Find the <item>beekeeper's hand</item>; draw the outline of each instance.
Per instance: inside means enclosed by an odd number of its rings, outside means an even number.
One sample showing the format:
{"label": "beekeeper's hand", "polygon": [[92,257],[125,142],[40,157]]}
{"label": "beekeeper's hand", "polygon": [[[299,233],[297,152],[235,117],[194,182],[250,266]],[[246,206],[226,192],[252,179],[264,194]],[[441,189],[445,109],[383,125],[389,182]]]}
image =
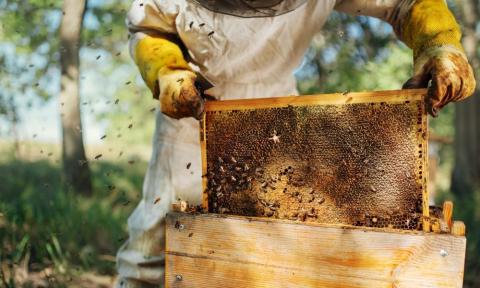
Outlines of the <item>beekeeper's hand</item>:
{"label": "beekeeper's hand", "polygon": [[428,49],[424,51],[415,59],[414,66],[414,77],[410,78],[404,85],[405,89],[416,88],[425,88],[429,87],[428,91],[427,108],[429,113],[433,116],[437,116],[440,109],[450,102],[462,100],[470,96],[474,93],[476,84],[473,72],[464,53],[456,47],[450,46],[442,46]]}
{"label": "beekeeper's hand", "polygon": [[472,69],[465,55],[461,42],[461,30],[454,17],[443,0],[403,0],[399,3],[404,3],[405,7],[411,7],[402,21],[398,21],[403,25],[399,33],[407,45],[413,49],[414,59],[414,77],[407,81],[403,87],[408,88],[428,88],[427,110],[433,116],[437,116],[440,109],[450,102],[464,99],[472,95],[475,89],[475,81]]}
{"label": "beekeeper's hand", "polygon": [[180,48],[168,35],[161,35],[149,36],[147,35],[136,43],[134,58],[137,65],[145,82],[152,92],[154,98],[159,99],[160,103],[161,112],[173,118],[178,119],[188,117],[193,117],[199,120],[204,108],[204,102],[200,94],[195,85],[196,75],[191,69],[186,61]]}
{"label": "beekeeper's hand", "polygon": [[335,9],[357,16],[364,15],[376,17],[386,21],[391,24],[397,36],[409,47],[413,50],[414,62],[414,76],[404,84],[404,88],[429,88],[427,101],[429,114],[436,116],[439,110],[449,102],[462,100],[472,95],[475,89],[475,81],[472,69],[467,60],[461,42],[461,30],[449,8],[444,0],[403,0],[381,1],[349,0],[336,0]]}
{"label": "beekeeper's hand", "polygon": [[173,70],[163,73],[159,73],[158,79],[159,91],[159,97],[161,109],[161,112],[173,118],[177,119],[187,117],[192,117],[199,119],[204,109],[204,102],[200,94],[195,85],[196,75],[194,72],[187,70]]}

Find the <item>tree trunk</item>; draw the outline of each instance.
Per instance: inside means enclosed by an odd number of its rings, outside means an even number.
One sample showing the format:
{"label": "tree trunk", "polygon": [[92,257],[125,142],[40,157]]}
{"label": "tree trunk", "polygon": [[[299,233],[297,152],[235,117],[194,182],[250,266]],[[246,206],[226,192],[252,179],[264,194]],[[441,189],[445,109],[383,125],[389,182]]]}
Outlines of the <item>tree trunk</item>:
{"label": "tree trunk", "polygon": [[[475,95],[464,101],[456,104],[455,123],[455,166],[452,179],[452,190],[459,198],[472,197],[475,190],[479,192],[480,184],[480,99],[480,85],[478,82]],[[475,72],[479,71],[480,65],[480,60],[476,50],[476,46],[479,40],[475,32],[476,21],[478,14],[478,3],[474,0],[465,0],[460,3],[464,27],[463,30],[463,44],[468,58]]]}
{"label": "tree trunk", "polygon": [[86,0],[64,0],[63,7],[63,15],[60,28],[60,33],[61,49],[60,47],[61,77],[60,104],[62,131],[63,180],[67,187],[71,188],[77,193],[89,196],[92,192],[92,188],[88,163],[86,159],[82,133],[79,92],[79,59],[80,37],[86,5]]}
{"label": "tree trunk", "polygon": [[[456,197],[457,207],[455,211],[456,218],[464,221],[471,232],[467,234],[468,244],[467,248],[464,287],[479,287],[480,283],[478,276],[480,272],[480,263],[477,256],[480,248],[480,239],[475,231],[476,227],[480,224],[479,217],[478,202],[480,189],[480,84],[477,82],[476,94],[465,101],[456,104],[455,109],[455,164],[452,176],[452,191]],[[476,46],[480,38],[475,34],[476,20],[480,14],[478,0],[457,0],[457,4],[460,9],[463,26],[463,44],[468,58],[473,68],[474,72],[478,72],[480,68],[480,57],[476,50]]]}

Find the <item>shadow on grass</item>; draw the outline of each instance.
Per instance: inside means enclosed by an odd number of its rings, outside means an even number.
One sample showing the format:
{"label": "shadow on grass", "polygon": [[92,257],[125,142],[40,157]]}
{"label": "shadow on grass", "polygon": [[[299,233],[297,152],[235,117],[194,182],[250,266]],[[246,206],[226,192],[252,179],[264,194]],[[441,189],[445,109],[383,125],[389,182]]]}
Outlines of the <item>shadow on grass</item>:
{"label": "shadow on grass", "polygon": [[[47,267],[54,267],[57,272],[67,274],[74,270],[93,270],[100,274],[114,275],[115,269],[114,258],[116,251],[127,237],[126,226],[128,217],[140,199],[143,179],[147,164],[140,161],[133,163],[97,161],[91,163],[92,177],[94,192],[93,197],[87,198],[63,190],[60,178],[61,166],[47,161],[26,162],[13,160],[0,162],[0,263],[3,267],[26,266],[28,271],[39,271]],[[6,278],[5,271],[0,269],[0,278]]]}

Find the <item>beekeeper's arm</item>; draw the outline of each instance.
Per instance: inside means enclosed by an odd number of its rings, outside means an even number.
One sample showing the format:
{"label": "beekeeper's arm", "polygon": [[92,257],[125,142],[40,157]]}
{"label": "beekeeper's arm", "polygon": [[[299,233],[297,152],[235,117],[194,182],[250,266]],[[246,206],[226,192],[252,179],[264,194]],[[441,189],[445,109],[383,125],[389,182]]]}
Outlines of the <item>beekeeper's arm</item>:
{"label": "beekeeper's arm", "polygon": [[468,62],[461,44],[461,31],[452,14],[449,10],[444,0],[337,0],[336,10],[355,15],[363,15],[377,17],[391,24],[398,37],[409,47],[413,49],[414,59],[414,76],[404,84],[404,88],[422,88],[427,87],[430,80],[432,81],[428,94],[428,105],[429,113],[436,117],[439,110],[449,102],[462,100],[472,95],[475,89],[475,81],[472,69]]}
{"label": "beekeeper's arm", "polygon": [[140,71],[142,77],[152,93],[160,102],[161,112],[173,118],[193,117],[198,118],[203,111],[203,101],[195,86],[196,74],[192,71],[184,57],[176,36],[175,21],[179,7],[175,0],[169,1],[142,0],[133,2],[127,17],[127,24],[130,34],[130,52]]}

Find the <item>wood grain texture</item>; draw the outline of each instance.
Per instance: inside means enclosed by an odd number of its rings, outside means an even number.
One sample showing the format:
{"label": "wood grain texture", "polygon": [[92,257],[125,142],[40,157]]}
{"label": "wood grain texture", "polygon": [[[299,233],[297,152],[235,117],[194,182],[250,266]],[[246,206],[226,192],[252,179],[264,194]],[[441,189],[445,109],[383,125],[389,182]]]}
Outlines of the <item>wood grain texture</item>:
{"label": "wood grain texture", "polygon": [[344,104],[367,103],[377,103],[381,102],[398,103],[406,101],[414,101],[426,95],[426,89],[412,89],[408,90],[395,90],[385,91],[363,92],[351,92],[326,94],[295,96],[247,99],[242,99],[215,101],[207,101],[205,104],[205,111],[218,111],[235,109],[238,110],[250,109],[273,108],[292,106],[325,105],[328,104]]}
{"label": "wood grain texture", "polygon": [[452,224],[453,208],[453,202],[451,201],[445,201],[443,204],[443,210],[444,220],[447,224],[450,229],[452,228]]}
{"label": "wood grain texture", "polygon": [[166,235],[166,287],[221,287],[225,288],[258,287],[462,287],[466,241],[464,237],[458,237],[446,234],[425,233],[418,231],[376,231],[372,228],[353,228],[319,224],[307,224],[282,220],[275,220],[211,214],[193,215],[181,213],[172,213],[167,216]]}
{"label": "wood grain texture", "polygon": [[458,236],[465,236],[466,230],[465,224],[461,221],[453,221],[451,232],[453,235]]}
{"label": "wood grain texture", "polygon": [[206,178],[207,172],[207,161],[206,140],[206,136],[205,132],[206,132],[205,126],[206,124],[205,117],[205,113],[204,113],[201,120],[200,121],[200,131],[199,129],[200,135],[200,141],[202,169],[202,207],[208,211],[208,195],[206,187],[207,187],[208,181],[207,176]]}

